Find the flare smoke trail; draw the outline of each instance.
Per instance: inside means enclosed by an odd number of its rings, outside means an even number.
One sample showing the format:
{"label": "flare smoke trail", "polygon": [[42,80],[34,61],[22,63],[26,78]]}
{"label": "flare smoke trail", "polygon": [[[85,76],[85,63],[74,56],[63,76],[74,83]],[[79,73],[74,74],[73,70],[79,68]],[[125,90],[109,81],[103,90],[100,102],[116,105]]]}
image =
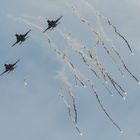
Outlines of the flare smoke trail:
{"label": "flare smoke trail", "polygon": [[[74,126],[80,135],[81,137],[82,135],[82,134],[79,128],[78,129],[77,118],[77,114],[76,103],[76,99],[72,91],[72,86],[70,82],[69,82],[67,78],[64,74],[64,71],[60,71],[58,75],[58,77],[60,80],[61,81],[61,85],[62,85],[60,89],[59,95],[63,101],[68,110],[69,117],[70,117],[74,125]],[[67,87],[68,89],[68,95],[72,98],[73,108],[75,115],[74,120],[71,113],[71,107],[68,103],[63,95],[62,96],[63,87]]]}
{"label": "flare smoke trail", "polygon": [[[120,128],[110,116],[105,108],[102,104],[98,94],[97,93],[96,89],[92,81],[93,80],[91,80],[84,75],[73,65],[70,64],[73,64],[69,61],[68,60],[67,56],[65,55],[66,56],[59,58],[63,60],[63,61],[69,68],[72,72],[73,73],[78,77],[78,79],[82,80],[83,82],[87,82],[88,86],[92,89],[93,93],[95,96],[97,100],[97,101],[99,104],[104,113],[105,113],[110,120],[116,127],[117,129],[118,127],[118,129],[122,134],[122,130]],[[61,53],[60,55],[62,56]]]}
{"label": "flare smoke trail", "polygon": [[[105,68],[106,67],[103,67],[99,60],[98,61],[97,55],[94,51],[94,54],[92,54],[92,53],[89,49],[87,52],[87,48],[83,45],[82,45],[73,38],[70,35],[63,32],[59,29],[59,33],[65,38],[68,43],[68,44],[71,48],[72,49],[76,52],[82,56],[84,62],[91,71],[92,67],[92,64],[96,64],[96,66],[100,71],[102,73],[103,77],[105,80],[105,82],[107,82],[106,77],[108,77],[108,78],[112,84],[113,86],[116,90],[122,97],[124,100],[124,97],[120,92],[118,89],[118,88],[124,93],[126,93],[123,89],[110,75]],[[98,76],[96,71],[94,69],[94,73],[97,78],[100,79],[100,77]],[[90,60],[88,65],[87,61]],[[86,54],[90,53],[90,56]],[[102,83],[104,83],[103,81]]]}
{"label": "flare smoke trail", "polygon": [[75,124],[77,124],[77,115],[76,102],[76,98],[73,93],[73,89],[71,83],[68,81],[67,76],[66,78],[64,71],[65,73],[65,69],[62,71],[60,71],[58,76],[62,84],[62,86],[67,87],[68,94],[72,99],[73,107],[75,114]]}
{"label": "flare smoke trail", "polygon": [[[113,50],[118,57],[120,61],[120,62],[125,69],[132,77],[139,85],[140,83],[140,82],[136,76],[129,70],[125,63],[123,59],[120,55],[118,50],[111,39],[108,37],[103,28],[101,25],[100,20],[101,19],[97,17],[101,17],[100,16],[105,18],[103,19],[108,19],[106,18],[102,15],[96,10],[96,13],[95,11],[94,6],[92,9],[96,14],[97,18],[98,24],[102,32],[101,34],[100,32],[100,36],[99,39],[103,45],[104,47],[105,41],[104,43],[104,39]],[[83,22],[87,24],[86,25],[89,27],[93,26],[91,25],[93,24],[89,24],[91,23],[87,21],[83,18],[75,6],[71,5],[67,0],[64,0],[64,1],[67,7],[68,6],[72,11],[73,12],[77,15],[75,16],[77,16],[82,20],[80,21],[84,21],[82,19],[87,22]],[[87,5],[91,8],[92,6],[90,6],[89,2],[88,4],[86,3],[88,2],[84,0]],[[108,55],[108,50],[105,49],[107,52]],[[120,68],[118,68],[119,70],[120,72]],[[111,22],[109,19],[110,23],[111,23]]]}
{"label": "flare smoke trail", "polygon": [[59,95],[64,103],[68,110],[69,117],[70,117],[74,125],[74,126],[78,132],[81,137],[83,134],[79,129],[77,124],[75,124],[75,122],[72,117],[71,112],[71,108],[69,104],[67,102],[64,96],[63,95],[61,89],[62,91],[61,87],[60,90]]}
{"label": "flare smoke trail", "polygon": [[117,62],[110,52],[107,48],[106,46],[105,48],[105,42],[104,44],[103,38],[101,33],[96,31],[92,24],[88,21],[82,16],[74,5],[72,5],[65,0],[65,4],[69,7],[67,8],[70,8],[78,18],[80,18],[81,21],[86,24],[86,25],[96,36],[96,45],[100,45],[99,44],[103,45],[103,47],[107,54],[112,60],[118,69],[121,74],[123,75],[123,74],[118,64],[117,63]]}
{"label": "flare smoke trail", "polygon": [[115,33],[121,38],[123,39],[123,40],[126,44],[132,55],[133,53],[133,52],[130,46],[130,45],[127,40],[123,35],[119,33],[116,26],[112,23],[110,19],[106,17],[102,14],[92,5],[86,0],[81,0],[79,1],[85,3],[83,4],[88,6],[86,7],[88,7],[93,11],[96,16],[98,16],[104,20],[106,20],[110,26],[114,29]]}
{"label": "flare smoke trail", "polygon": [[105,32],[103,27],[101,25],[100,19],[101,18],[97,17],[98,24],[102,32],[103,37],[105,40],[112,48],[118,57],[120,61],[120,62],[125,69],[132,77],[138,84],[140,84],[140,80],[139,82],[138,78],[136,78],[136,77],[128,68],[125,63],[123,59],[119,53],[118,49],[117,48],[114,44],[112,40],[110,38]]}
{"label": "flare smoke trail", "polygon": [[95,29],[92,25],[93,24],[91,24],[83,17],[81,15],[73,5],[71,6],[68,2],[67,0],[64,0],[65,3],[68,8],[73,9],[71,10],[75,13],[73,14],[77,14],[75,15],[78,16],[80,18],[82,22],[86,24],[95,35],[96,37],[96,44],[100,44],[98,43],[102,42],[101,36],[100,35]]}

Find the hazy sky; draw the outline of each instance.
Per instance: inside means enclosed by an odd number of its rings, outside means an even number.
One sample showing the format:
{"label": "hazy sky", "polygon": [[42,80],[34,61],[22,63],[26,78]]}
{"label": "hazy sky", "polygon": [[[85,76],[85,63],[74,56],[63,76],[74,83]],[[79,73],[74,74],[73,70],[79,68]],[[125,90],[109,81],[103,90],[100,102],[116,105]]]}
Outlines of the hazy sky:
{"label": "hazy sky", "polygon": [[[123,79],[114,67],[109,59],[106,55],[100,56],[103,63],[109,70],[113,77],[125,88],[128,93],[126,101],[123,101],[112,88],[115,95],[114,97],[109,96],[104,89],[94,77],[92,79],[96,84],[102,101],[108,109],[110,114],[124,132],[122,135],[113,125],[102,111],[90,89],[81,87],[79,83],[79,88],[75,88],[75,82],[68,68],[66,66],[66,74],[70,80],[73,86],[77,101],[78,121],[79,126],[84,136],[79,136],[72,123],[68,115],[67,109],[58,95],[58,91],[60,87],[60,81],[56,78],[58,71],[62,70],[63,64],[58,59],[52,48],[49,45],[45,35],[40,31],[21,22],[18,22],[9,17],[9,15],[15,17],[34,17],[41,16],[50,19],[55,19],[62,15],[61,23],[58,28],[64,29],[65,31],[70,32],[76,39],[92,47],[95,43],[95,37],[91,32],[72,12],[65,4],[63,0],[26,0],[22,1],[16,0],[1,0],[0,9],[0,23],[1,27],[0,38],[1,43],[0,52],[0,72],[4,71],[3,63],[12,63],[19,59],[21,59],[16,69],[9,74],[6,74],[0,77],[0,139],[7,140],[56,140],[94,140],[92,139],[101,140],[140,140],[140,113],[139,109],[140,103],[139,101],[140,97],[140,87],[127,72],[123,69],[125,74]],[[117,26],[119,31],[125,36],[131,45],[135,55],[132,57],[125,44],[119,37],[114,34],[104,20],[102,24],[109,35],[113,39],[121,54],[124,58],[127,65],[136,76],[140,79],[140,68],[139,64],[140,44],[139,36],[140,22],[139,16],[140,10],[140,0],[89,0],[90,3],[95,5],[98,10],[110,19]],[[53,30],[48,32],[60,50],[64,50],[68,52],[70,60],[83,72],[88,75],[87,71],[83,65],[81,60],[76,53],[70,50],[66,42],[58,32],[56,28]],[[76,4],[81,14],[88,19],[91,23],[96,24],[96,20],[92,11],[78,0],[69,0],[72,4]],[[32,30],[29,35],[30,36],[22,45],[11,48],[10,47],[16,40],[14,34],[19,33],[24,33],[30,29]],[[47,27],[47,24],[40,23],[33,19],[28,18],[29,21],[38,25],[44,29]],[[65,91],[65,94],[69,102],[71,102],[71,100]],[[27,86],[24,85],[24,79],[27,79]],[[102,55],[102,49],[100,49]]]}

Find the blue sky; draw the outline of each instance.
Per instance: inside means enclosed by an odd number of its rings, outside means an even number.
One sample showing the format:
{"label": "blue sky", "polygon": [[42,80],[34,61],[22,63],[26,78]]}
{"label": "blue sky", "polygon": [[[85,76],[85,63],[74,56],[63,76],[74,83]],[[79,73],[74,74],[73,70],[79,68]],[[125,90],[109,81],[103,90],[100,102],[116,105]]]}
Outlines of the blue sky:
{"label": "blue sky", "polygon": [[[66,75],[72,83],[77,102],[76,102],[78,114],[78,124],[84,136],[79,136],[68,116],[67,109],[58,95],[58,91],[60,87],[60,82],[57,77],[57,73],[62,69],[63,65],[57,58],[57,57],[53,50],[48,43],[45,35],[40,31],[24,23],[20,23],[7,16],[12,15],[16,17],[35,16],[33,17],[41,16],[45,18],[54,19],[62,15],[61,24],[57,27],[71,33],[74,37],[82,43],[86,44],[91,47],[95,42],[95,37],[91,32],[72,12],[65,4],[63,0],[27,0],[21,1],[15,0],[11,1],[7,0],[1,2],[0,9],[0,23],[1,27],[0,38],[1,43],[0,52],[0,70],[2,73],[4,69],[3,64],[6,63],[12,63],[20,58],[21,60],[15,70],[9,74],[6,74],[0,77],[0,139],[7,140],[19,140],[57,139],[90,140],[94,139],[101,140],[107,139],[110,140],[131,140],[133,139],[138,140],[140,137],[140,121],[139,123],[140,113],[139,108],[140,104],[139,100],[140,96],[139,94],[140,86],[132,79],[128,73],[123,70],[125,74],[123,79],[119,74],[115,67],[107,56],[102,54],[102,49],[99,47],[100,54],[100,58],[103,63],[108,69],[114,78],[125,88],[128,93],[126,100],[124,101],[119,97],[113,89],[111,89],[116,96],[112,97],[109,96],[99,82],[91,78],[97,86],[102,101],[108,109],[109,113],[125,133],[121,134],[112,124],[102,111],[91,91],[88,87],[84,88],[79,84],[79,88],[75,88],[75,83],[68,68],[66,66]],[[94,5],[117,26],[119,31],[125,36],[131,45],[135,55],[132,57],[124,42],[112,32],[111,28],[102,20],[102,24],[106,31],[113,40],[131,71],[140,79],[139,55],[140,53],[139,29],[140,24],[139,15],[140,4],[139,0],[89,0],[90,3]],[[66,42],[59,33],[57,29],[53,29],[49,34],[55,42],[60,50],[68,52],[70,60],[84,73],[89,76],[88,71],[84,65],[82,65],[82,61],[78,55],[70,49]],[[76,4],[81,14],[94,24],[96,23],[95,17],[89,8],[84,5],[78,0],[69,0],[72,4]],[[9,48],[15,41],[14,33],[23,33],[31,28],[32,30],[29,36],[30,36],[22,45],[18,45],[13,48]],[[47,25],[28,18],[27,19],[45,29]],[[64,94],[70,103],[71,100],[66,92]],[[27,86],[24,85],[24,81],[25,77],[27,81]]]}

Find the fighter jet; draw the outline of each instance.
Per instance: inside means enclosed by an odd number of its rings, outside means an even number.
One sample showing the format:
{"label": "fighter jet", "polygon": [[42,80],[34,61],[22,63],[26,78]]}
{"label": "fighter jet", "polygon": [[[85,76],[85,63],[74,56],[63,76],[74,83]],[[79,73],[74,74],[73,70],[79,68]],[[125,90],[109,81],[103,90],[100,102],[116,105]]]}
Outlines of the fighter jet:
{"label": "fighter jet", "polygon": [[[29,31],[24,34],[15,34],[17,41],[10,47],[12,47],[19,43],[19,45],[23,42],[28,38],[27,34],[32,30],[30,29]],[[27,36],[27,37],[26,38],[26,36]]]}
{"label": "fighter jet", "polygon": [[5,71],[4,72],[0,74],[0,76],[6,73],[7,71],[9,73],[17,67],[16,65],[20,60],[20,59],[15,62],[16,63],[10,64],[4,64],[5,68]]}
{"label": "fighter jet", "polygon": [[48,28],[43,31],[44,32],[45,32],[49,29],[51,29],[51,30],[56,27],[59,23],[58,22],[62,17],[61,15],[59,18],[55,20],[50,20],[52,21],[48,20],[47,19],[48,24]]}

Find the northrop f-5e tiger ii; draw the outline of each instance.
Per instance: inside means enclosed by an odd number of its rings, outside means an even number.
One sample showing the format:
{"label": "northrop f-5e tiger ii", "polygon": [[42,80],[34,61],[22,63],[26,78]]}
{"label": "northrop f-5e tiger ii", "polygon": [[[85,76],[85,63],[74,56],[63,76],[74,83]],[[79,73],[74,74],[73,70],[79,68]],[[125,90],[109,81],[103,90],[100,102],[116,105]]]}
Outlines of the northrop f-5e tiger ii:
{"label": "northrop f-5e tiger ii", "polygon": [[26,34],[15,34],[17,41],[10,47],[12,47],[19,43],[19,45],[23,42],[28,38],[27,34],[32,30],[30,28],[30,30],[25,33]]}
{"label": "northrop f-5e tiger ii", "polygon": [[49,27],[42,32],[46,32],[48,29],[52,29],[51,30],[56,27],[59,23],[58,22],[62,17],[61,15],[58,19],[54,20],[47,20],[48,26]]}
{"label": "northrop f-5e tiger ii", "polygon": [[5,68],[5,71],[4,72],[0,74],[0,76],[8,72],[9,73],[14,70],[17,66],[16,65],[20,60],[19,58],[15,63],[11,64],[4,64]]}

